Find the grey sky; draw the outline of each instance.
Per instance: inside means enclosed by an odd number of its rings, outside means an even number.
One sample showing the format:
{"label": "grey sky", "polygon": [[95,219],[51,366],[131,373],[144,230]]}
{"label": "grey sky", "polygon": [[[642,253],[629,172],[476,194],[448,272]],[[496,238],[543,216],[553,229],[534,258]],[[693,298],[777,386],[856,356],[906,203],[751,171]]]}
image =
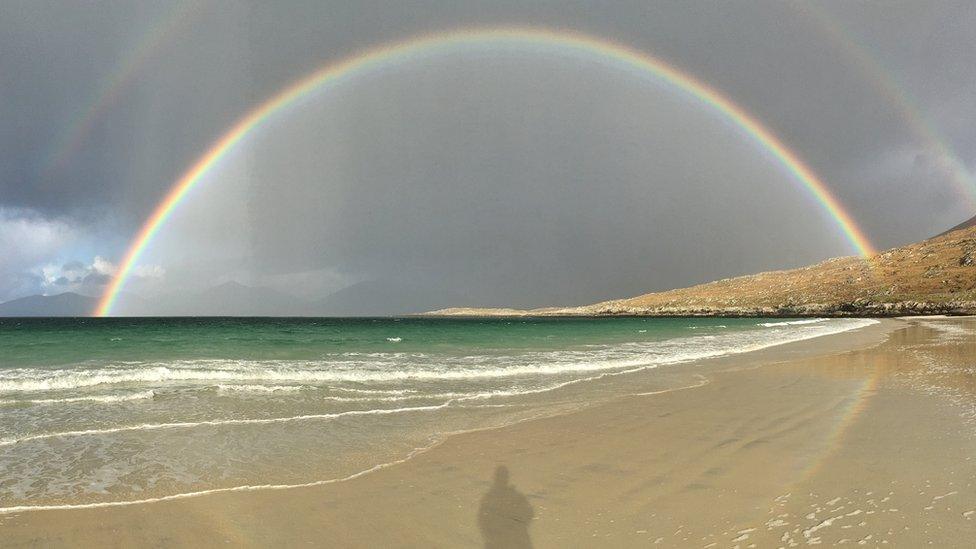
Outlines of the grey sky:
{"label": "grey sky", "polygon": [[[829,218],[782,168],[713,112],[673,89],[599,63],[527,52],[486,50],[484,54],[447,55],[367,75],[296,105],[250,138],[205,179],[162,231],[129,289],[144,296],[185,295],[229,280],[317,299],[355,282],[386,279],[464,297],[469,305],[538,306],[619,297],[765,269],[790,267],[852,252]],[[236,118],[297,77],[363,48],[432,31],[507,24],[571,29],[628,45],[666,60],[722,91],[773,130],[821,176],[880,248],[925,238],[974,214],[944,169],[862,64],[865,56],[878,64],[970,171],[976,163],[976,39],[976,7],[970,2],[816,3],[833,27],[827,30],[805,2],[205,2],[200,4],[0,1],[0,300],[70,290],[95,295],[144,219],[174,181]],[[148,48],[72,154],[51,169],[51,153],[135,50],[160,28],[169,29]],[[837,35],[847,35],[863,52],[856,54]]]}

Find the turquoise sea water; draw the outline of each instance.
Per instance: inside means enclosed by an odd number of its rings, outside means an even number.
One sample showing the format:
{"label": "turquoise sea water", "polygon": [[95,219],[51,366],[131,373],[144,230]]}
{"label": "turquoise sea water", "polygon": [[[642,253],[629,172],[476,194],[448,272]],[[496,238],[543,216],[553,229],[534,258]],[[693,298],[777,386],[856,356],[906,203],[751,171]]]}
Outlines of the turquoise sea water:
{"label": "turquoise sea water", "polygon": [[266,484],[300,484],[344,477],[404,458],[452,432],[495,426],[579,407],[639,387],[665,387],[691,362],[857,328],[873,321],[856,319],[759,320],[751,319],[530,318],[526,319],[320,319],[152,318],[146,319],[0,319],[0,509],[36,505],[70,505],[141,500],[194,492]]}

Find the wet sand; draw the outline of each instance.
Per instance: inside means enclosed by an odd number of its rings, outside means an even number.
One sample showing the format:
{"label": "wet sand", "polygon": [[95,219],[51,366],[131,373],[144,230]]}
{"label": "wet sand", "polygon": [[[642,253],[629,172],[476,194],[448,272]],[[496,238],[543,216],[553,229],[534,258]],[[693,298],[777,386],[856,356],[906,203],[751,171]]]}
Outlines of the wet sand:
{"label": "wet sand", "polygon": [[841,544],[904,547],[971,547],[976,535],[976,318],[887,320],[874,327],[690,366],[688,387],[653,394],[629,395],[575,412],[447,438],[443,443],[406,461],[345,482],[307,488],[224,493],[156,503],[97,509],[36,511],[0,516],[0,546],[190,546],[527,547],[657,546],[666,547],[781,547]]}

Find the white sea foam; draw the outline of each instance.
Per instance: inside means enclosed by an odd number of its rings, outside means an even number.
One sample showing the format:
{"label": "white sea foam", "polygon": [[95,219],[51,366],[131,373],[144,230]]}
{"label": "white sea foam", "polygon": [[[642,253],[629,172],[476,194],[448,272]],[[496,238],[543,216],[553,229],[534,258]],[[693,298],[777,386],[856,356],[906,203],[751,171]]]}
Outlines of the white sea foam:
{"label": "white sea foam", "polygon": [[919,323],[924,327],[936,330],[942,334],[944,339],[952,340],[972,338],[976,335],[976,331],[970,326],[961,325],[953,322],[937,321],[920,321]]}
{"label": "white sea foam", "polygon": [[[414,400],[427,400],[443,398],[453,398],[468,397],[479,393],[453,392],[425,393],[418,393],[414,390],[372,390],[338,389],[340,391],[349,391],[353,394],[359,394],[363,396],[338,396],[330,395],[313,397],[318,400],[337,402],[359,403],[364,402],[394,402]],[[218,384],[216,387],[218,391],[236,393],[234,394],[247,393],[263,394],[292,393],[303,391],[319,389],[319,387],[307,385],[262,385],[254,384],[232,385]]]}
{"label": "white sea foam", "polygon": [[232,384],[218,384],[216,387],[218,391],[229,392],[262,393],[291,392],[297,392],[307,388],[307,386],[297,385],[269,385],[247,384],[236,385]]}
{"label": "white sea foam", "polygon": [[152,399],[155,397],[155,392],[150,390],[135,393],[111,395],[95,395],[71,397],[59,398],[33,399],[13,400],[14,399],[0,400],[0,404],[4,405],[27,404],[56,404],[82,402],[113,403],[139,400]]}
{"label": "white sea foam", "polygon": [[494,379],[509,377],[569,374],[678,363],[756,350],[772,346],[855,329],[877,322],[869,319],[811,319],[764,324],[794,328],[788,331],[762,332],[731,332],[718,336],[698,336],[664,341],[631,343],[597,349],[535,352],[512,356],[495,356],[439,357],[435,355],[390,353],[353,360],[341,359],[314,361],[189,360],[94,368],[69,368],[57,370],[24,368],[0,370],[0,392],[47,391],[133,383],[154,385],[177,382],[206,382],[214,384],[267,385],[333,383],[350,383]]}
{"label": "white sea foam", "polygon": [[342,387],[330,387],[330,390],[360,394],[377,394],[400,395],[415,393],[418,391],[414,389],[366,389]]}
{"label": "white sea foam", "polygon": [[52,510],[87,509],[98,508],[119,507],[184,499],[219,493],[293,489],[326,485],[348,481],[391,466],[406,462],[416,455],[430,449],[432,446],[416,448],[404,457],[390,462],[381,463],[344,477],[293,484],[279,484],[245,485],[174,494],[152,498],[75,504],[28,505],[0,507],[0,515],[31,511]]}
{"label": "white sea foam", "polygon": [[[879,323],[870,319],[846,319],[828,329],[820,328],[814,330],[794,333],[789,339],[759,340],[733,348],[714,349],[676,354],[658,358],[657,362],[649,362],[646,355],[640,360],[620,360],[613,362],[613,367],[580,364],[577,368],[571,369],[561,367],[550,373],[605,371],[599,375],[574,379],[541,387],[486,391],[470,393],[448,392],[411,394],[416,390],[371,390],[346,388],[337,390],[370,394],[375,393],[392,394],[400,396],[362,398],[324,397],[328,400],[351,402],[356,401],[398,401],[420,399],[451,398],[458,402],[462,401],[526,395],[547,392],[571,385],[599,379],[609,375],[632,373],[663,365],[680,363],[728,355],[755,351],[782,344],[824,336],[860,328]],[[495,377],[496,371],[476,372],[481,375],[468,375],[472,372],[438,372],[434,379],[464,379],[482,377]],[[524,367],[497,372],[499,377],[504,377],[521,374],[527,371]],[[701,336],[695,341],[709,341],[717,336]],[[514,369],[520,374],[512,374]],[[800,324],[811,324],[809,321]]]}
{"label": "white sea foam", "polygon": [[0,446],[6,446],[26,442],[46,439],[109,434],[124,432],[195,428],[204,426],[217,427],[235,425],[262,425],[314,420],[325,420],[351,416],[382,415],[415,412],[432,411],[442,409],[450,405],[452,400],[438,405],[396,408],[390,409],[355,410],[342,412],[319,414],[309,414],[275,418],[211,420],[191,422],[148,423],[107,428],[68,431],[30,435],[20,437],[0,439]]}
{"label": "white sea foam", "polygon": [[808,319],[789,321],[774,322],[758,323],[757,325],[765,327],[776,327],[794,325],[800,325],[815,324],[825,322],[830,319],[824,318],[814,318],[812,319]]}
{"label": "white sea foam", "polygon": [[237,382],[260,381],[285,382],[390,382],[408,380],[458,380],[487,379],[520,376],[566,374],[628,367],[643,364],[661,364],[681,362],[736,352],[732,350],[712,350],[703,352],[692,351],[664,356],[654,354],[627,353],[624,358],[612,358],[596,355],[579,360],[540,362],[530,362],[512,366],[498,364],[493,367],[475,368],[451,365],[436,365],[432,368],[410,367],[386,371],[375,369],[352,369],[336,364],[333,370],[323,369],[320,363],[307,364],[293,363],[271,364],[264,362],[231,361],[237,368],[231,369],[226,361],[215,361],[216,368],[202,368],[188,364],[175,363],[171,366],[160,366],[123,370],[58,371],[46,379],[9,379],[0,381],[0,391],[45,391],[127,383],[204,382]]}
{"label": "white sea foam", "polygon": [[452,392],[426,393],[391,396],[375,396],[353,397],[326,396],[321,398],[324,400],[339,402],[397,402],[415,400],[426,400],[446,398],[453,399],[460,399],[472,397],[477,397],[481,395],[500,396],[505,396],[501,390],[496,392],[478,393]]}

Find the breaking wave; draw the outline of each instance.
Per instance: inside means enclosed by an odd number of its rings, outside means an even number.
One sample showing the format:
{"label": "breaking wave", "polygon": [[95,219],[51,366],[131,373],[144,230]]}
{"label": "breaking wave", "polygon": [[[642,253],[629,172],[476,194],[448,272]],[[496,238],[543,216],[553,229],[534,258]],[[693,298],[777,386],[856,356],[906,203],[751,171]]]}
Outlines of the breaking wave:
{"label": "breaking wave", "polygon": [[0,400],[0,405],[43,404],[55,404],[81,402],[112,403],[150,399],[155,398],[155,392],[150,390],[127,394],[82,396],[59,398],[32,399],[14,400]]}
{"label": "breaking wave", "polygon": [[797,325],[801,325],[816,324],[828,321],[830,319],[824,318],[812,318],[814,319],[809,319],[786,321],[774,322],[758,323],[757,326],[770,327],[775,327]]}
{"label": "breaking wave", "polygon": [[417,353],[377,353],[362,357],[337,356],[327,360],[175,360],[162,363],[118,364],[99,367],[81,366],[58,369],[17,368],[0,370],[0,392],[28,392],[81,389],[90,387],[129,384],[162,384],[178,382],[198,382],[216,384],[221,391],[298,391],[301,384],[469,380],[582,373],[633,367],[667,365],[757,350],[772,346],[842,332],[878,322],[870,319],[808,320],[761,323],[763,327],[792,327],[789,331],[745,331],[660,341],[629,343],[592,349],[526,352],[518,355],[447,356]]}

